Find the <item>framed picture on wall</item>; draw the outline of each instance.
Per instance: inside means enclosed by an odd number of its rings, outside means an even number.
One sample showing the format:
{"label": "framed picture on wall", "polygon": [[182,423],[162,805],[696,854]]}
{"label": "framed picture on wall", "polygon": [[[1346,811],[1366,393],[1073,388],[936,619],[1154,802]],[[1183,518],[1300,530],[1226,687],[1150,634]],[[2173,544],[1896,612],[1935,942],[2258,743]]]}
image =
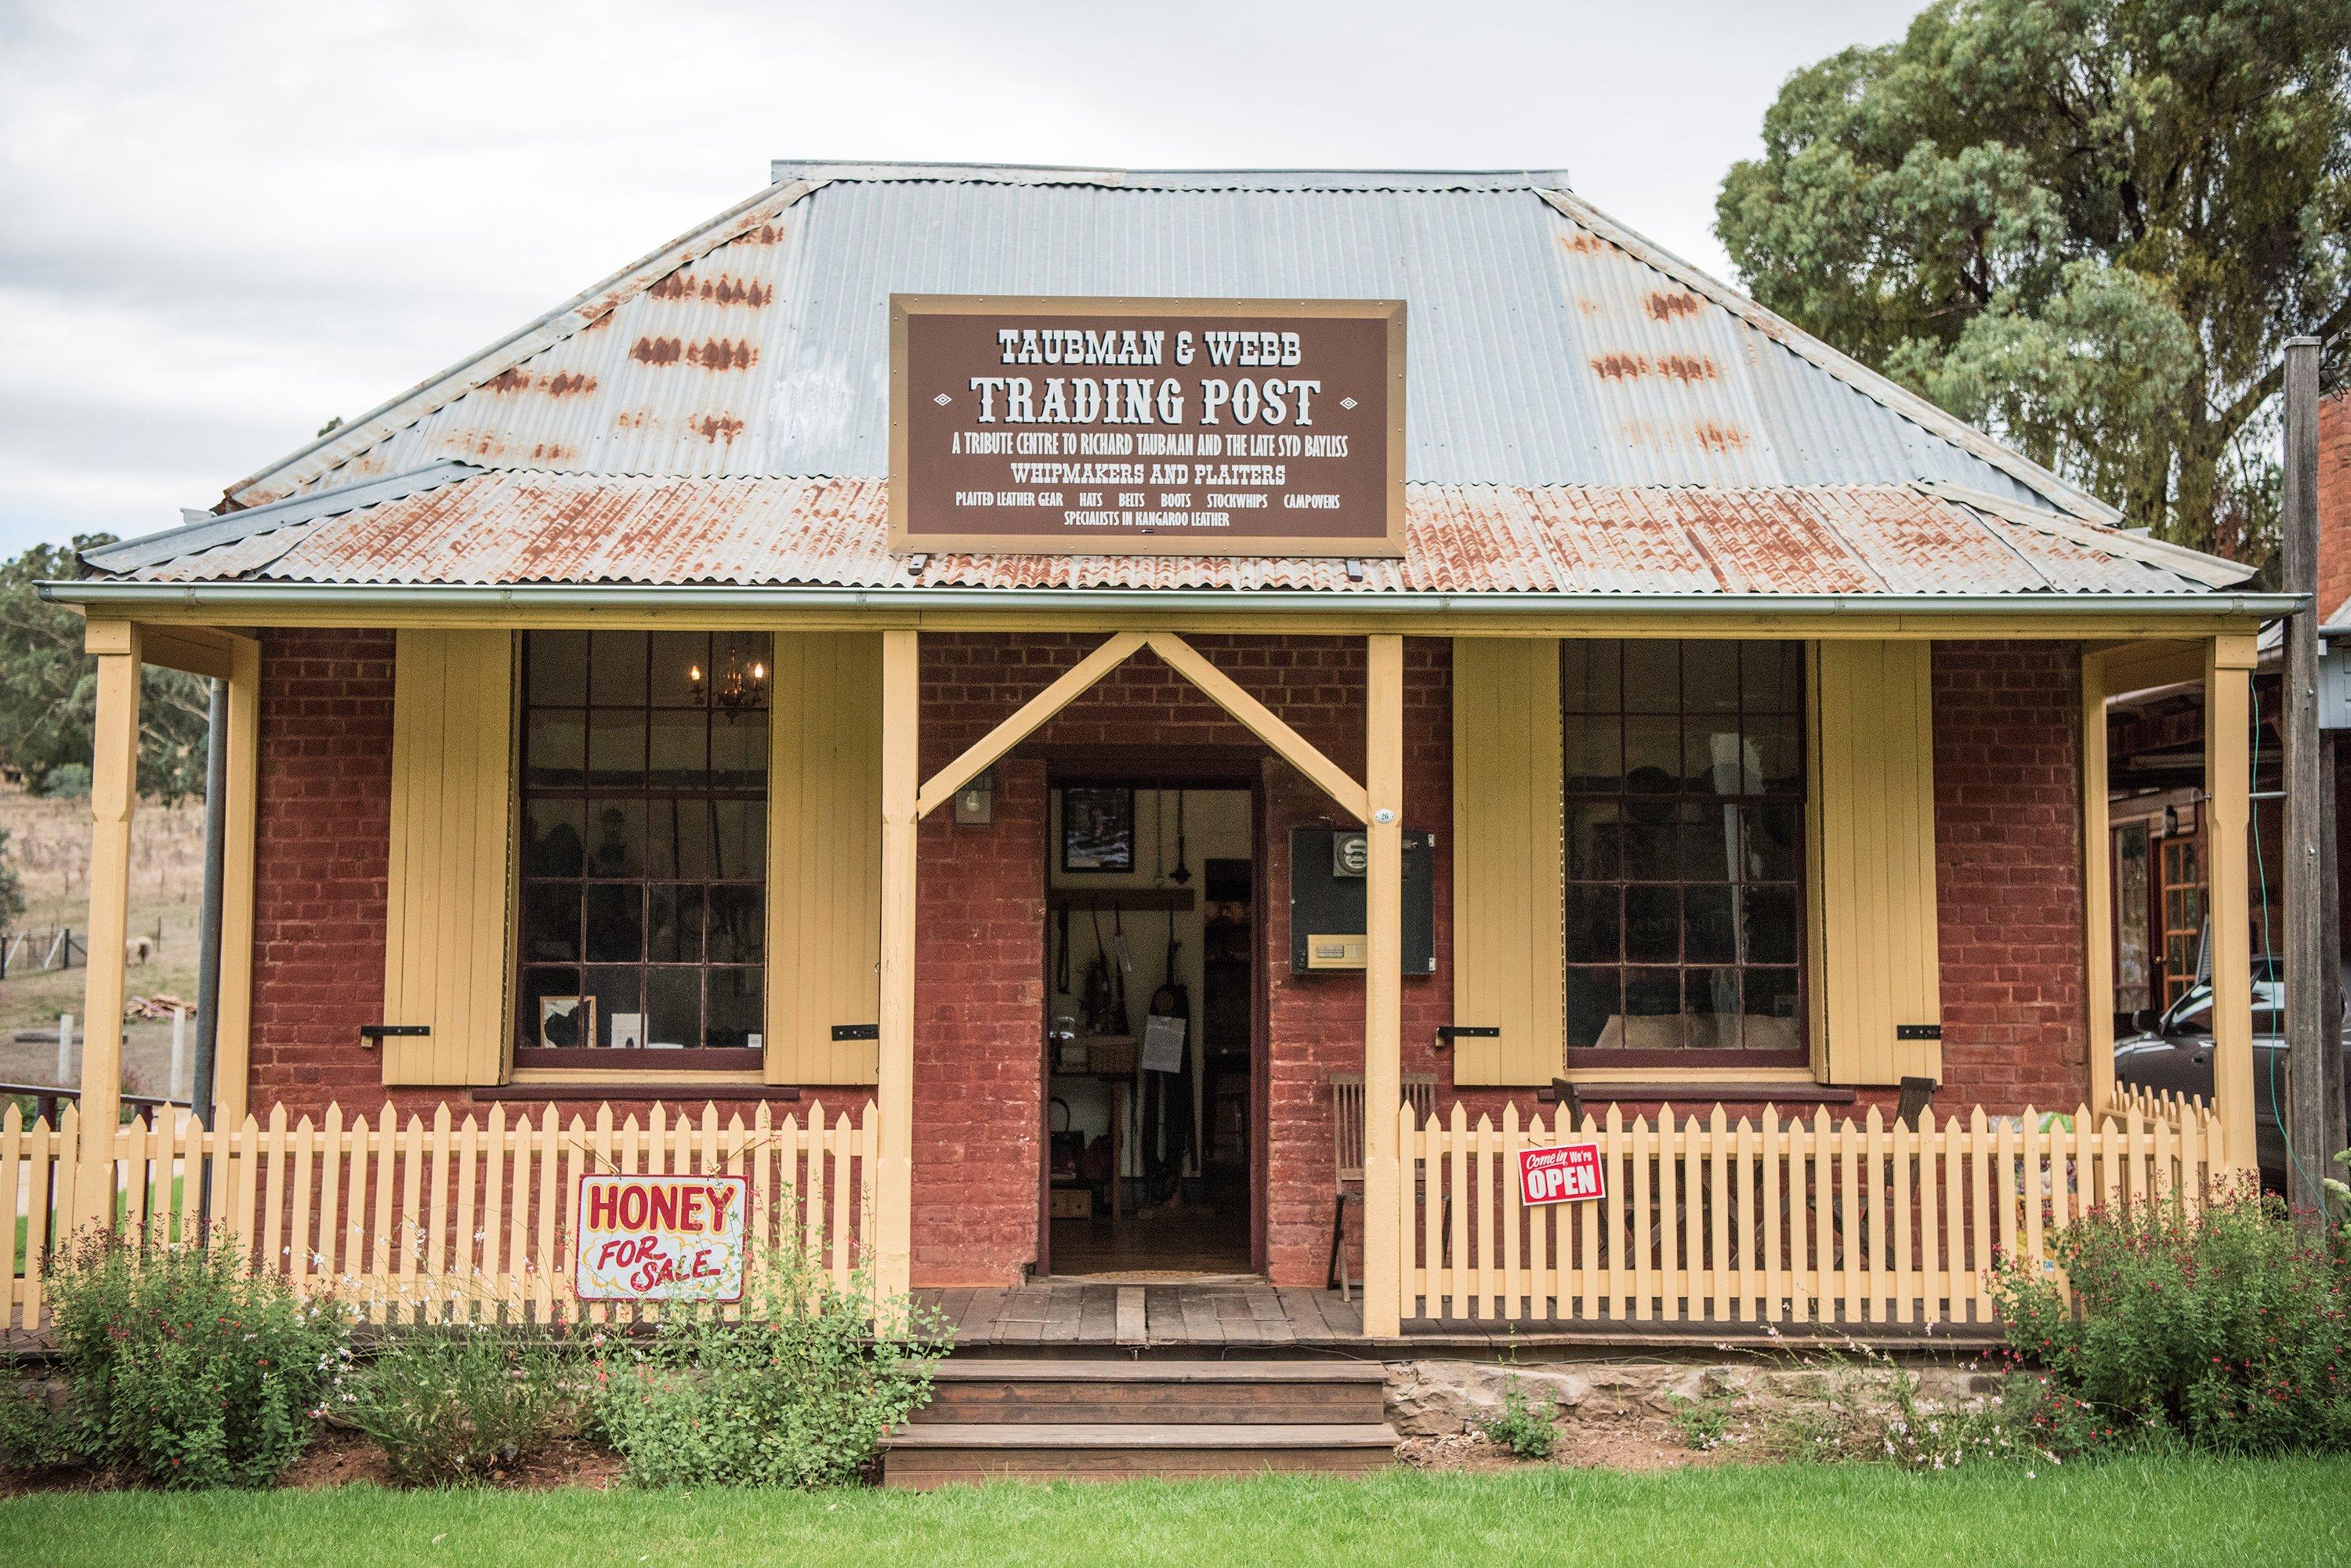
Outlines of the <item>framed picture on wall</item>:
{"label": "framed picture on wall", "polygon": [[1063,789],[1061,825],[1061,870],[1071,873],[1128,873],[1134,869],[1134,794],[1130,787],[1073,787]]}

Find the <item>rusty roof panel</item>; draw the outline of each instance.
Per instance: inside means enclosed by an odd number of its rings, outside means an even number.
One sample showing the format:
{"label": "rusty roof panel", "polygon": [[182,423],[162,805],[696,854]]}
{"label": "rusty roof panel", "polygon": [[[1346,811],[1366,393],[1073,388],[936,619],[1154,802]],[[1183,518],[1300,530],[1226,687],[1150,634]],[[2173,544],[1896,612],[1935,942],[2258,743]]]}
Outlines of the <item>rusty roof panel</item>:
{"label": "rusty roof panel", "polygon": [[248,580],[349,585],[565,583],[883,588],[947,587],[1654,595],[1919,594],[2006,591],[2028,595],[2202,591],[2202,585],[2136,557],[2126,535],[2106,551],[1904,486],[1736,487],[1416,486],[1408,487],[1407,554],[1397,561],[1327,559],[946,554],[901,559],[887,552],[887,482],[872,478],[621,477],[490,470],[359,507],[321,503],[318,514],[219,545],[199,532],[189,553],[129,565],[120,575],[133,580],[187,582]]}
{"label": "rusty roof panel", "polygon": [[1424,485],[1765,486],[1940,480],[2036,504],[2067,506],[1795,353],[1740,314],[1677,280],[1669,259],[1627,236],[1607,237],[1555,202],[1557,177],[1302,174],[1155,177],[1109,172],[794,166],[794,179],[660,252],[481,359],[413,392],[236,490],[246,506],[451,458],[485,465],[608,476],[873,476],[887,472],[886,298],[892,292],[1294,298],[1402,298],[1409,304],[1408,477]]}

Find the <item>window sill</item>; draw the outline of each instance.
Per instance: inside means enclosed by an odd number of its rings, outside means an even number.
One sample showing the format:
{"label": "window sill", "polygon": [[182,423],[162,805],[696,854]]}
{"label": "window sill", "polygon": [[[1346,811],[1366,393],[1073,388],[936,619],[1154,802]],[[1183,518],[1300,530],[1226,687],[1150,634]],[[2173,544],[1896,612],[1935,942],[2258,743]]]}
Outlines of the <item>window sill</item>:
{"label": "window sill", "polygon": [[671,1099],[725,1101],[795,1101],[802,1097],[799,1086],[766,1083],[757,1071],[675,1070],[664,1071],[620,1067],[600,1071],[517,1068],[506,1084],[476,1086],[465,1091],[469,1099],[476,1102]]}
{"label": "window sill", "polygon": [[[1587,1108],[1608,1102],[1735,1103],[1848,1104],[1857,1100],[1857,1091],[1850,1087],[1819,1084],[1808,1074],[1782,1077],[1728,1072],[1673,1078],[1595,1078],[1569,1073],[1568,1079]],[[1538,1101],[1548,1104],[1556,1101],[1552,1090],[1538,1090]]]}

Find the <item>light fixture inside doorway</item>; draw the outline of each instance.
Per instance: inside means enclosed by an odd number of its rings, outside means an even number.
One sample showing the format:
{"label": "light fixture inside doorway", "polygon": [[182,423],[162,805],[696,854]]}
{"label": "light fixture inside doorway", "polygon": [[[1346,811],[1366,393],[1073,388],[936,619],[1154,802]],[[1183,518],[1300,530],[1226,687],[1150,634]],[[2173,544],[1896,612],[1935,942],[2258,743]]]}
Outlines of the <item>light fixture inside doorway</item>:
{"label": "light fixture inside doorway", "polygon": [[700,663],[690,664],[687,675],[695,698],[720,710],[731,713],[764,707],[768,673],[763,660],[744,660],[737,649],[729,644],[723,654],[714,679],[707,678]]}

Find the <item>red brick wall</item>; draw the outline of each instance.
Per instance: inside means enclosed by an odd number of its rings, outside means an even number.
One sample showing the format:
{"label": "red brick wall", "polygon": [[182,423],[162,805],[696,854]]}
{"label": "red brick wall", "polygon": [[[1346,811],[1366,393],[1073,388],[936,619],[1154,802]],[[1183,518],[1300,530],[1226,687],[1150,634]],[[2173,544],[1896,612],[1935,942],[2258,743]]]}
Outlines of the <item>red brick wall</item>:
{"label": "red brick wall", "polygon": [[[1365,988],[1359,975],[1292,973],[1288,896],[1292,828],[1342,821],[1318,789],[1285,766],[1268,768],[1266,808],[1267,904],[1261,959],[1270,978],[1266,1236],[1268,1273],[1280,1285],[1321,1285],[1326,1276],[1335,1188],[1329,1076],[1362,1071]],[[1432,1049],[1437,1028],[1451,1020],[1450,930],[1450,645],[1444,641],[1412,639],[1405,645],[1404,821],[1409,831],[1433,831],[1437,970],[1432,976],[1409,976],[1402,982],[1400,1039],[1404,1072],[1437,1072],[1449,1087],[1449,1062]],[[1353,713],[1362,715],[1361,655],[1355,653]],[[1360,1206],[1349,1206],[1350,1249],[1359,1247]]]}
{"label": "red brick wall", "polygon": [[1046,787],[1042,764],[1015,760],[998,767],[991,826],[957,825],[950,810],[933,812],[920,829],[915,1002],[913,1270],[918,1285],[1010,1284],[1036,1256],[1040,1216]]}
{"label": "red brick wall", "polygon": [[1933,663],[1938,886],[1941,961],[1944,1082],[1938,1103],[1983,1104],[1993,1113],[2074,1106],[2088,1095],[2079,764],[2079,651],[2069,643],[1938,643]]}
{"label": "red brick wall", "polygon": [[281,1100],[293,1111],[318,1111],[339,1098],[349,1111],[373,1111],[383,1099],[379,1057],[359,1050],[359,1028],[381,1019],[390,801],[393,636],[384,631],[297,630],[263,632],[255,892],[256,915],[250,1104],[257,1114]]}
{"label": "red brick wall", "polygon": [[[2070,645],[1949,643],[1936,650],[1938,888],[1943,925],[1946,1103],[2071,1104],[2087,1090],[2081,968],[2075,652]],[[358,1028],[381,1011],[392,643],[386,633],[301,631],[265,636],[253,1103],[308,1110],[381,1104],[380,1058],[358,1046]],[[915,1279],[924,1283],[1009,1283],[1037,1252],[1046,779],[1042,763],[1019,758],[998,768],[994,825],[958,828],[942,812],[923,825],[917,966]],[[1337,818],[1319,791],[1266,753],[1265,818],[1269,897],[1263,937],[1271,1040],[1265,1238],[1272,1277],[1284,1283],[1319,1283],[1325,1262],[1332,1190],[1327,1075],[1360,1068],[1364,989],[1359,977],[1290,975],[1286,888],[1290,829]],[[1450,1017],[1449,648],[1441,640],[1406,641],[1405,824],[1437,831],[1437,973],[1403,983],[1404,1071],[1449,1072],[1433,1032]],[[925,772],[936,768],[1074,662],[1096,637],[926,636],[923,654]],[[1200,637],[1199,650],[1351,772],[1364,762],[1364,659],[1350,639]],[[1146,653],[1064,711],[1034,739],[1040,746],[1251,746],[1249,735]],[[1462,1096],[1472,1115],[1498,1111],[1510,1095],[1478,1090]],[[402,1108],[429,1108],[436,1091],[398,1094]],[[824,1096],[852,1111],[864,1092]]]}
{"label": "red brick wall", "polygon": [[2321,401],[2319,421],[2318,501],[2320,537],[2317,608],[2323,620],[2333,620],[2351,596],[2351,390],[2344,390]]}

